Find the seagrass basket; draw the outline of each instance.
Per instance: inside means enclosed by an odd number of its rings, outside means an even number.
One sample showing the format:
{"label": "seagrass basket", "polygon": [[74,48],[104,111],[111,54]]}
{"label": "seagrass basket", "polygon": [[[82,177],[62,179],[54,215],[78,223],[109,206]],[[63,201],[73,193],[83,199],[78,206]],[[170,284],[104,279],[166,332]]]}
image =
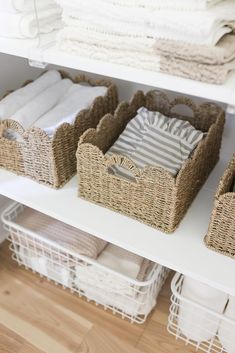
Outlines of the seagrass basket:
{"label": "seagrass basket", "polygon": [[[0,121],[0,167],[4,168],[17,174],[28,177],[38,182],[54,188],[62,187],[76,172],[76,151],[79,138],[87,129],[96,127],[99,121],[106,113],[110,113],[114,111],[118,103],[117,89],[111,81],[103,80],[92,80],[85,76],[81,75],[73,79],[66,73],[60,72],[62,78],[69,78],[75,83],[87,83],[93,86],[107,86],[107,94],[103,97],[97,97],[90,108],[86,110],[82,110],[77,116],[74,124],[64,123],[59,126],[53,136],[48,136],[42,129],[33,127],[26,130],[17,122],[10,119]],[[9,129],[20,134],[20,140],[11,140],[6,137],[4,132]]]}
{"label": "seagrass basket", "polygon": [[212,212],[209,228],[207,234],[204,239],[206,246],[211,249],[228,256],[235,258],[235,194],[234,190],[235,180],[235,153],[233,157],[223,175],[220,181],[215,197],[214,208]]}
{"label": "seagrass basket", "polygon": [[[192,201],[218,160],[225,118],[223,109],[212,103],[204,103],[197,106],[189,98],[179,97],[171,102],[163,92],[150,91],[146,95],[139,90],[129,103],[125,102],[120,103],[114,115],[108,114],[101,120],[96,129],[90,129],[85,132],[78,143],[77,158],[77,165],[79,189],[79,196],[85,199],[127,215],[167,233],[175,230],[189,207]],[[136,116],[138,109],[143,106],[152,111],[159,111],[169,117],[176,117],[190,121],[196,128],[206,133],[204,138],[199,144],[190,157],[183,165],[176,177],[172,176],[169,172],[160,167],[148,166],[141,170],[137,168],[132,160],[121,155],[112,155],[107,157],[105,154],[123,131],[130,120]],[[113,175],[109,167],[118,165],[130,170],[135,177],[134,181]],[[188,112],[189,108],[191,113],[182,115],[176,112],[179,105],[184,107]]]}

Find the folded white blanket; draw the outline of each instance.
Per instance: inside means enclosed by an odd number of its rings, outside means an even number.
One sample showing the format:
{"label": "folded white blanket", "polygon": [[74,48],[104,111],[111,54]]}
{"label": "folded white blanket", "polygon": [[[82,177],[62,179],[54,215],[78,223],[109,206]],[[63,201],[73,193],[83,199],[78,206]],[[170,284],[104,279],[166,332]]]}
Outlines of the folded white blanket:
{"label": "folded white blanket", "polygon": [[126,7],[140,7],[147,8],[155,10],[156,9],[167,9],[180,11],[181,10],[203,10],[215,5],[217,3],[222,1],[224,0],[163,0],[165,1],[159,0],[104,0],[105,2],[114,4],[115,5],[120,5]]}
{"label": "folded white blanket", "polygon": [[72,81],[68,79],[64,79],[57,82],[53,85],[46,89],[27,103],[24,106],[11,116],[11,119],[18,122],[24,129],[26,129],[34,125],[35,121],[55,106],[63,96],[67,93],[68,89],[73,85]]}
{"label": "folded white blanket", "polygon": [[235,4],[233,0],[228,0],[224,2],[220,2],[212,8],[202,11],[181,11],[177,12],[170,10],[154,10],[143,8],[124,8],[123,6],[110,4],[102,0],[90,0],[89,3],[82,0],[72,0],[69,5],[63,4],[66,13],[72,17],[79,16],[79,11],[84,11],[94,13],[93,9],[96,8],[95,15],[101,24],[104,18],[108,18],[113,21],[117,21],[123,23],[128,23],[140,25],[147,25],[152,29],[155,38],[159,38],[177,40],[193,43],[202,44],[208,44],[215,45],[224,34],[232,31],[235,27],[235,20],[234,16],[235,10]]}
{"label": "folded white blanket", "polygon": [[48,135],[52,135],[57,128],[63,123],[74,123],[76,117],[81,110],[89,108],[95,99],[96,97],[105,95],[107,91],[107,87],[99,86],[91,87],[93,86],[86,86],[79,84],[73,84],[69,89],[66,94],[54,108],[49,111],[39,119],[35,122],[34,126],[43,129]]}
{"label": "folded white blanket", "polygon": [[55,0],[41,0],[37,1],[33,0],[0,0],[0,12],[7,12],[14,13],[19,12],[34,11],[36,7],[37,10],[51,6],[56,4]]}
{"label": "folded white blanket", "polygon": [[61,9],[56,6],[52,6],[45,9],[40,9],[37,13],[37,17],[34,11],[27,12],[23,13],[16,13],[16,14],[0,12],[0,36],[10,38],[34,38],[40,33],[49,33],[56,29],[60,29],[62,25],[61,24]]}
{"label": "folded white blanket", "polygon": [[[147,110],[144,106],[138,110],[137,116],[130,121],[125,129],[118,139],[106,154],[108,155],[117,154],[123,155],[132,159],[138,168],[142,169],[146,166],[158,166],[168,171],[175,176],[182,167],[183,163],[188,159],[191,153],[203,137],[203,133],[197,130],[187,121],[174,118],[169,118],[158,112],[154,112]],[[122,167],[116,166],[111,168],[114,173],[126,178],[133,178],[132,173]]]}
{"label": "folded white blanket", "polygon": [[59,72],[54,70],[49,70],[31,83],[21,88],[16,90],[8,95],[0,101],[0,119],[11,118],[13,114],[17,111],[32,99],[49,87],[61,80],[61,76]]}

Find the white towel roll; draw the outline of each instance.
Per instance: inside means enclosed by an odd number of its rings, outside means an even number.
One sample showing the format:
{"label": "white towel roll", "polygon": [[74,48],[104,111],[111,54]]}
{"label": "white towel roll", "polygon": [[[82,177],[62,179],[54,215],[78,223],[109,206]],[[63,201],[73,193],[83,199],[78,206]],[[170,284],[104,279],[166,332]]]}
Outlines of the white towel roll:
{"label": "white towel roll", "polygon": [[52,85],[61,80],[60,72],[54,70],[50,70],[45,73],[37,79],[31,83],[13,92],[0,101],[0,119],[11,118],[12,115],[28,102],[43,91]]}
{"label": "white towel roll", "polygon": [[31,127],[35,122],[38,119],[44,114],[54,107],[62,97],[66,94],[68,90],[73,84],[71,80],[67,79],[64,79],[57,82],[53,85],[48,88],[41,93],[30,101],[14,114],[12,115],[11,119],[18,122],[25,129]]}
{"label": "white towel roll", "polygon": [[226,320],[222,321],[219,329],[218,336],[223,346],[228,353],[235,353],[235,337],[234,339],[235,327],[235,297],[229,297],[229,301],[224,315],[228,318],[233,320],[234,322],[234,323],[230,323],[225,321]]}
{"label": "white towel roll", "polygon": [[37,9],[46,8],[47,6],[51,6],[56,4],[54,0],[40,0],[35,2],[34,0],[0,0],[0,12],[8,12],[10,13],[23,12],[35,10],[35,6]]}
{"label": "white towel roll", "polygon": [[[214,316],[203,309],[198,308],[183,301],[180,304],[179,317],[178,322],[180,330],[187,338],[197,342],[207,341],[215,336],[218,330],[219,326],[219,320]],[[184,279],[182,290],[182,295],[186,298],[204,306],[218,313],[223,313],[226,303],[227,303],[228,295],[220,291],[200,282],[194,280],[186,276]]]}
{"label": "white towel roll", "polygon": [[56,29],[60,29],[62,25],[61,24],[61,9],[57,7],[53,6],[45,9],[40,9],[37,13],[37,17],[34,11],[27,12],[21,13],[8,13],[0,12],[0,36],[8,38],[35,38],[39,34],[49,33]]}
{"label": "white towel roll", "polygon": [[66,122],[71,124],[74,122],[77,115],[80,111],[84,109],[88,109],[91,105],[96,97],[105,95],[107,91],[107,87],[99,86],[93,87],[85,86],[78,84],[73,84],[69,89],[67,93],[57,105],[38,120],[36,122],[34,126],[39,127],[45,131],[48,135],[52,135],[54,132],[61,124]]}

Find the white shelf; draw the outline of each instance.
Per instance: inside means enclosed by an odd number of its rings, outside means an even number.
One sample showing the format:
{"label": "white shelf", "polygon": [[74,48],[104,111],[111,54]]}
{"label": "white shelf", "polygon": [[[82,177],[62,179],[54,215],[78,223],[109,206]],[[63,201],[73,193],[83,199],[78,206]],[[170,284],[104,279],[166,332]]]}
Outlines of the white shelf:
{"label": "white shelf", "polygon": [[170,236],[122,215],[77,198],[77,181],[75,176],[62,190],[54,190],[27,179],[2,170],[0,172],[0,194],[4,195],[73,226],[81,229],[147,258],[216,287],[235,296],[235,281],[233,280],[235,271],[235,260],[216,253],[207,249],[203,243],[203,238],[206,233],[213,204],[214,192],[220,176],[223,172],[228,159],[235,150],[234,132],[235,128],[235,119],[230,117],[226,126],[223,147],[220,161],[205,185],[193,203],[177,231]]}
{"label": "white shelf", "polygon": [[124,66],[112,64],[105,62],[83,58],[57,50],[55,46],[44,50],[32,49],[30,44],[25,43],[21,40],[12,40],[0,39],[0,52],[13,55],[42,61],[48,63],[75,69],[87,72],[115,78],[123,80],[178,92],[181,93],[216,101],[228,104],[228,105],[235,106],[235,74],[231,75],[225,85],[213,85],[164,74],[154,72],[145,70],[132,68]]}

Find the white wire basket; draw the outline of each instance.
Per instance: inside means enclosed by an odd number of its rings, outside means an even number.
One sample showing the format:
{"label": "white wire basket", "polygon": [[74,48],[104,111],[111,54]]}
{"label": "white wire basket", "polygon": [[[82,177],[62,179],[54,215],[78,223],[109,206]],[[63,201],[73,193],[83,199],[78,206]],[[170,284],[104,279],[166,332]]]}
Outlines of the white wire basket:
{"label": "white wire basket", "polygon": [[[178,273],[177,272],[172,280],[171,287],[172,291],[170,311],[167,328],[169,333],[173,334],[176,338],[184,341],[187,346],[189,344],[194,346],[196,351],[199,350],[209,353],[235,353],[235,320],[229,318],[223,314],[219,314],[210,309],[187,298],[181,294],[184,276]],[[198,335],[205,338],[204,340],[196,341],[190,338],[189,335]],[[183,332],[186,328],[187,333]],[[185,315],[186,309],[187,311],[187,315]],[[201,321],[201,325],[197,324]]]}
{"label": "white wire basket", "polygon": [[[87,298],[88,301],[94,301],[97,305],[101,304],[105,310],[109,309],[115,314],[117,313],[131,321],[140,324],[144,322],[149,314],[156,304],[157,297],[168,275],[170,270],[151,262],[147,269],[144,277],[144,281],[140,282],[112,270],[98,263],[96,260],[83,256],[52,241],[41,237],[37,234],[21,226],[14,222],[19,214],[23,212],[25,207],[19,203],[14,203],[5,210],[2,215],[2,220],[9,233],[10,248],[13,253],[12,257],[18,264],[39,274],[71,291]],[[106,284],[111,282],[116,284],[111,286]]]}

